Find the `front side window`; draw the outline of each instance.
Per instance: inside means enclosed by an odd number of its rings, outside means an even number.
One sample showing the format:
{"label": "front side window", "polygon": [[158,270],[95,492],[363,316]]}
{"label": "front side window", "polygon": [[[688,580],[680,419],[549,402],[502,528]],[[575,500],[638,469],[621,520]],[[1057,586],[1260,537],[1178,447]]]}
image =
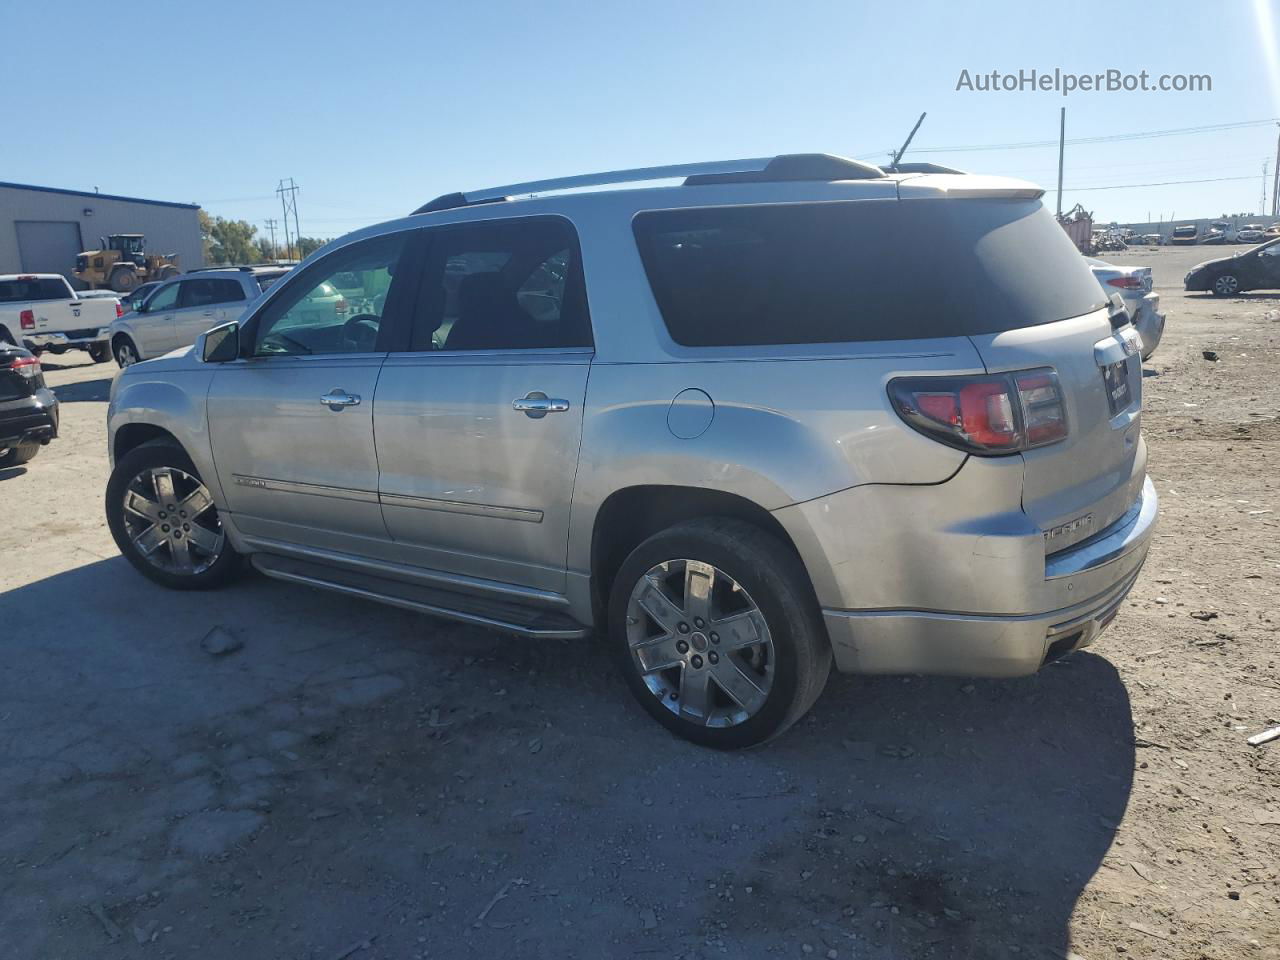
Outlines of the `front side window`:
{"label": "front side window", "polygon": [[175,309],[177,304],[181,283],[173,283],[157,290],[147,302],[147,313],[153,313]]}
{"label": "front side window", "polygon": [[411,349],[421,351],[560,349],[591,346],[592,340],[579,262],[577,238],[572,225],[559,217],[499,220],[440,229],[431,233],[430,252],[419,296]]}
{"label": "front side window", "polygon": [[[362,241],[331,254],[291,279],[258,318],[251,355],[261,357],[292,355],[360,353],[376,351],[388,297],[405,242],[403,234]],[[362,294],[357,298],[348,298],[335,282],[339,276]]]}

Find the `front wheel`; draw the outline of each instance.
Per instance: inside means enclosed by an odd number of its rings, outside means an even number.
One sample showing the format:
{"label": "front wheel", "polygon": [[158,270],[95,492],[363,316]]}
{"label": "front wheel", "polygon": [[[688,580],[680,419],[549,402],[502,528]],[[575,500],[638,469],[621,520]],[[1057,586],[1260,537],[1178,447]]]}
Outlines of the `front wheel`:
{"label": "front wheel", "polygon": [[116,361],[121,369],[132,365],[140,360],[137,349],[132,340],[125,336],[120,336],[116,341],[113,348]]}
{"label": "front wheel", "polygon": [[803,565],[787,545],[755,526],[737,520],[714,518],[680,524],[648,538],[624,561],[614,581],[609,604],[609,640],[631,692],[654,719],[685,739],[714,748],[733,749],[756,745],[780,734],[809,710],[824,686],[832,663],[829,642]]}
{"label": "front wheel", "polygon": [[1217,277],[1213,283],[1213,294],[1220,296],[1234,296],[1240,291],[1240,284],[1238,278],[1232,274],[1224,274]]}
{"label": "front wheel", "polygon": [[120,457],[108,481],[105,502],[108,525],[117,546],[128,561],[145,576],[165,586],[177,589],[205,589],[221,585],[236,573],[240,558],[227,540],[216,506],[190,458],[178,447],[164,442],[149,442]]}

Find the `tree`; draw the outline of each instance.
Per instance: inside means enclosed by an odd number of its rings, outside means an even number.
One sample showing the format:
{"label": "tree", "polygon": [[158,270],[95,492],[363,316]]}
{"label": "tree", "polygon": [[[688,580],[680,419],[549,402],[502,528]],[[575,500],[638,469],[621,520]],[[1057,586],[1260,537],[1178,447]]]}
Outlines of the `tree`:
{"label": "tree", "polygon": [[261,254],[254,241],[257,228],[243,220],[230,220],[215,216],[210,216],[201,209],[198,213],[201,228],[203,249],[206,262],[215,264],[232,263],[246,264],[261,260]]}
{"label": "tree", "polygon": [[304,258],[328,242],[328,240],[324,239],[309,237],[301,237],[294,241],[294,248],[298,251],[300,259]]}

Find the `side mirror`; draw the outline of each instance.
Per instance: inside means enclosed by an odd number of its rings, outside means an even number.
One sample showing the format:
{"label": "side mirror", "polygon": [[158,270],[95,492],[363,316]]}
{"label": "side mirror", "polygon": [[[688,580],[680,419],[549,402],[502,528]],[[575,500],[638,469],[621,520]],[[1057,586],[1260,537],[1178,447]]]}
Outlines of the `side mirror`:
{"label": "side mirror", "polygon": [[201,361],[207,363],[223,363],[238,359],[240,350],[239,323],[234,321],[213,328],[200,335],[195,342],[195,352]]}

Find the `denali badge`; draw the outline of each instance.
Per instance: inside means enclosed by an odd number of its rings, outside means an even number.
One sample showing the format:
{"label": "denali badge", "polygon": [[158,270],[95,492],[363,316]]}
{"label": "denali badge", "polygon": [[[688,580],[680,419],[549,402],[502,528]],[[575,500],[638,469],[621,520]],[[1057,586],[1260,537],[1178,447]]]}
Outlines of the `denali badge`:
{"label": "denali badge", "polygon": [[1044,532],[1045,543],[1050,543],[1056,539],[1076,533],[1082,530],[1086,530],[1092,527],[1094,518],[1091,513],[1076,518],[1070,521],[1050,528]]}

